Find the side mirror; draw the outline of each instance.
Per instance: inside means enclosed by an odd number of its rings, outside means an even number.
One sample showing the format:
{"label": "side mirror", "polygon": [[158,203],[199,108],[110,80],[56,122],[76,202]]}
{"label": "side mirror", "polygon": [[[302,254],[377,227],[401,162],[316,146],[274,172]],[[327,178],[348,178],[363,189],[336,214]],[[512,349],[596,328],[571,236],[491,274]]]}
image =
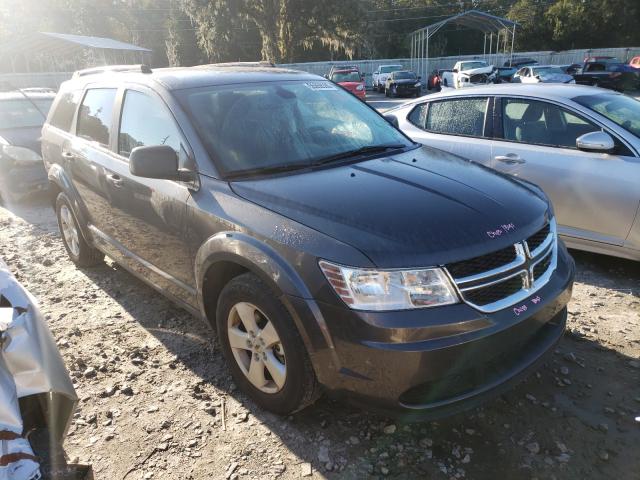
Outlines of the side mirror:
{"label": "side mirror", "polygon": [[391,114],[386,114],[388,115],[384,115],[384,118],[391,124],[398,129],[399,129],[399,123],[398,119],[395,115]]}
{"label": "side mirror", "polygon": [[143,146],[134,148],[130,154],[129,163],[129,169],[132,174],[139,177],[148,178],[187,181],[193,180],[191,172],[179,169],[179,162],[178,157],[173,148],[167,145],[158,145],[156,146]]}
{"label": "side mirror", "polygon": [[423,78],[420,76],[418,76],[417,79],[419,81]]}
{"label": "side mirror", "polygon": [[458,69],[453,69],[452,72],[454,73],[458,73]]}
{"label": "side mirror", "polygon": [[602,131],[596,131],[594,132],[587,133],[577,138],[576,143],[576,147],[580,150],[591,152],[595,152],[608,153],[614,151],[615,145],[613,138],[609,134]]}

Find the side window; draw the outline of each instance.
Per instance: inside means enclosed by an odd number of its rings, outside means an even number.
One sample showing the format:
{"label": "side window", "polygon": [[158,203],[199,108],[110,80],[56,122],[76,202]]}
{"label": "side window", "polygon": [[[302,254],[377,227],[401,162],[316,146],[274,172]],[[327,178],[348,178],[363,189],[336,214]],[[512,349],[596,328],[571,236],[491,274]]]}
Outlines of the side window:
{"label": "side window", "polygon": [[106,146],[109,144],[113,107],[117,89],[110,89],[98,88],[88,90],[80,107],[77,125],[77,135],[86,139],[95,141]]}
{"label": "side window", "polygon": [[576,148],[576,139],[583,134],[601,130],[599,127],[558,106],[541,101],[518,99],[502,99],[504,138],[507,140],[526,143],[554,146],[564,148]]}
{"label": "side window", "polygon": [[487,97],[482,98],[472,98],[456,99],[432,102],[429,107],[424,128],[428,131],[445,134],[483,137],[485,117],[488,101]]}
{"label": "side window", "polygon": [[186,152],[182,135],[177,127],[173,118],[166,107],[160,100],[136,91],[128,90],[125,95],[121,116],[120,129],[118,139],[118,151],[120,155],[128,158],[133,149],[140,146],[169,145],[177,152],[182,164],[186,158]]}
{"label": "side window", "polygon": [[426,119],[426,114],[428,109],[426,102],[415,107],[409,114],[407,118],[409,122],[418,127],[424,130]]}
{"label": "side window", "polygon": [[71,126],[74,114],[81,98],[82,92],[81,90],[75,90],[62,93],[51,116],[50,124],[65,131],[69,131]]}

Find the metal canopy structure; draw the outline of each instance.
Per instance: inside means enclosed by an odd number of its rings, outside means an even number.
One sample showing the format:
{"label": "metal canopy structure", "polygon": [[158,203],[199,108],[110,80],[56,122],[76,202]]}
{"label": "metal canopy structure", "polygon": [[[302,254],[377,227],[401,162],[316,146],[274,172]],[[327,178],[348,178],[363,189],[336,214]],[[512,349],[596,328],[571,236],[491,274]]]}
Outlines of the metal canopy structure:
{"label": "metal canopy structure", "polygon": [[39,32],[15,38],[0,45],[0,65],[4,65],[5,72],[9,66],[11,72],[23,71],[30,72],[34,70],[47,71],[68,71],[91,66],[104,65],[118,63],[146,63],[144,54],[150,54],[152,50],[109,38],[45,32]]}
{"label": "metal canopy structure", "polygon": [[[516,28],[519,24],[508,19],[495,16],[488,13],[476,10],[469,10],[417,30],[410,34],[411,44],[411,66],[426,78],[429,71],[429,39],[446,25],[450,24],[481,31],[484,35],[484,48],[483,55],[492,54],[494,34],[496,38],[496,54],[498,50],[501,34],[504,35],[505,46],[510,38],[511,43],[510,56],[512,60]],[[487,51],[487,39],[489,51]]]}

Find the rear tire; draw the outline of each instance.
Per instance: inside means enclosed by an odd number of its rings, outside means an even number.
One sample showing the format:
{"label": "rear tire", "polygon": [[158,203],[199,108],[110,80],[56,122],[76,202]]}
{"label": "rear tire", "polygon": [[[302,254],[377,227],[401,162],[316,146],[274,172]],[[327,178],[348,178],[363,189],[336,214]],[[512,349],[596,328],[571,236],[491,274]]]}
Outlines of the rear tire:
{"label": "rear tire", "polygon": [[71,203],[65,193],[61,193],[57,196],[56,203],[56,214],[60,231],[65,248],[72,261],[79,267],[91,267],[101,264],[104,260],[104,254],[86,242],[79,227],[78,222],[71,206]]}
{"label": "rear tire", "polygon": [[319,397],[319,386],[306,349],[295,324],[288,311],[278,299],[277,294],[252,273],[246,273],[234,278],[223,289],[219,298],[216,313],[216,323],[219,342],[236,384],[262,408],[281,415],[287,415],[302,409],[311,404]]}

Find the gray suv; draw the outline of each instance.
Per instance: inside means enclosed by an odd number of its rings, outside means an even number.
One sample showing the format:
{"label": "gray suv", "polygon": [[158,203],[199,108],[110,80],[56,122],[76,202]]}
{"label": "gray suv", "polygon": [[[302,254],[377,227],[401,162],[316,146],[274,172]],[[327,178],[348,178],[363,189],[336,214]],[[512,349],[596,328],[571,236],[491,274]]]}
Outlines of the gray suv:
{"label": "gray suv", "polygon": [[218,65],[176,69],[120,68],[113,71],[85,71],[63,84],[43,130],[42,150],[63,241],[72,260],[81,268],[97,264],[107,255],[195,315],[211,322],[237,385],[264,408],[286,415],[311,403],[323,388],[364,402],[369,407],[435,417],[469,407],[501,391],[535,367],[563,334],[574,273],[573,261],[557,237],[554,213],[544,193],[533,185],[500,174],[450,154],[414,143],[373,109],[329,81],[315,75],[259,65]]}

